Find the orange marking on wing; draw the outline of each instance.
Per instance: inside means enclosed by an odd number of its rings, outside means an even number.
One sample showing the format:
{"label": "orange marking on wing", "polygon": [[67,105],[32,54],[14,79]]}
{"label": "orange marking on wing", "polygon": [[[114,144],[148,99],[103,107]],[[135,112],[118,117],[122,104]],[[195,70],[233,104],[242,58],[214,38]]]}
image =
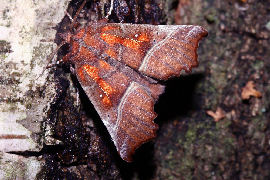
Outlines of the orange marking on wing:
{"label": "orange marking on wing", "polygon": [[125,38],[122,44],[127,47],[130,48],[137,50],[141,47],[139,46],[141,46],[139,41],[131,39],[126,38],[126,40]]}
{"label": "orange marking on wing", "polygon": [[95,37],[90,33],[87,33],[84,38],[83,40],[87,46],[90,46],[95,48],[96,49],[102,49],[104,45],[103,46],[102,42]]}
{"label": "orange marking on wing", "polygon": [[103,28],[102,26],[101,32],[105,32],[113,29],[120,29],[118,27],[112,26],[104,26]]}
{"label": "orange marking on wing", "polygon": [[84,65],[83,68],[86,72],[99,86],[102,90],[106,96],[103,97],[102,102],[107,106],[112,104],[110,99],[109,96],[113,94],[115,91],[106,81],[101,78],[100,79],[99,73],[99,69],[93,66],[88,65]]}
{"label": "orange marking on wing", "polygon": [[140,34],[137,40],[140,41],[144,41],[142,42],[149,41],[150,40],[147,34],[145,33],[141,33],[143,34]]}
{"label": "orange marking on wing", "polygon": [[90,59],[95,58],[95,57],[94,53],[90,51],[90,50],[85,47],[82,46],[80,50],[79,55],[83,57],[83,58]]}
{"label": "orange marking on wing", "polygon": [[131,48],[137,50],[140,48],[141,44],[142,41],[140,41],[128,38],[123,38],[118,36],[105,33],[103,33],[102,32],[101,37],[104,41],[110,45],[113,45],[117,43],[121,44],[129,48]]}
{"label": "orange marking on wing", "polygon": [[118,36],[105,33],[102,33],[101,36],[102,39],[107,43],[111,45],[113,45],[117,43],[121,43],[122,42],[122,38],[118,37]]}
{"label": "orange marking on wing", "polygon": [[106,62],[103,60],[99,60],[99,65],[102,69],[109,70],[110,70],[111,66]]}
{"label": "orange marking on wing", "polygon": [[109,98],[107,97],[109,96],[104,96],[102,100],[103,104],[105,104],[107,106],[112,106],[112,104]]}
{"label": "orange marking on wing", "polygon": [[111,95],[114,91],[114,90],[107,82],[100,78],[97,83],[98,83],[101,88],[107,96]]}
{"label": "orange marking on wing", "polygon": [[86,72],[91,78],[92,79],[96,82],[100,79],[99,75],[98,74],[98,70],[99,72],[98,68],[97,68],[93,66],[88,65],[84,65],[83,67]]}
{"label": "orange marking on wing", "polygon": [[84,36],[85,32],[85,29],[81,29],[74,37],[80,39]]}
{"label": "orange marking on wing", "polygon": [[115,51],[111,49],[107,49],[105,52],[107,55],[115,59],[117,59],[117,55]]}

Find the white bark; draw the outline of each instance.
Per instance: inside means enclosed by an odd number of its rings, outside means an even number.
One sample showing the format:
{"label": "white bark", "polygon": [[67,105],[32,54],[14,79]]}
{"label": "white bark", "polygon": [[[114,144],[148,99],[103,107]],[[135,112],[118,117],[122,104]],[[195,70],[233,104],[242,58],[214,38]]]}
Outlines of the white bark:
{"label": "white bark", "polygon": [[[56,26],[64,16],[69,0],[59,0],[55,1],[47,0],[38,1],[28,0],[2,0],[0,7],[0,45],[0,75],[0,179],[14,179],[18,178],[29,179],[33,179],[42,165],[42,161],[37,160],[34,156],[30,158],[6,153],[12,151],[39,151],[42,147],[42,136],[37,142],[36,134],[44,134],[42,126],[46,118],[46,113],[49,106],[55,95],[55,89],[53,81],[51,82],[47,71],[41,75],[43,69],[47,63],[47,57],[57,45],[53,41],[57,32],[51,28]],[[40,88],[44,88],[45,97],[39,97],[38,93]],[[8,49],[5,45],[10,45],[11,52],[4,53],[2,49]]]}

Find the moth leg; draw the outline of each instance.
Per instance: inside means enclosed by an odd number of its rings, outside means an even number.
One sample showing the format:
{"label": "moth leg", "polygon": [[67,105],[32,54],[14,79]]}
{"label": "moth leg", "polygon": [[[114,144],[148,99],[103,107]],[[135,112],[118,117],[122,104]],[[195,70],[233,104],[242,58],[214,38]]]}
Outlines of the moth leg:
{"label": "moth leg", "polygon": [[51,53],[47,59],[48,63],[47,61],[47,64],[45,68],[44,67],[40,75],[37,75],[39,76],[35,79],[37,80],[44,74],[45,70],[50,68],[54,66],[55,66],[55,65],[60,63],[60,61],[56,61],[56,63],[51,63],[53,60],[55,55],[58,51],[65,43],[62,42],[56,49],[57,50],[55,50]]}

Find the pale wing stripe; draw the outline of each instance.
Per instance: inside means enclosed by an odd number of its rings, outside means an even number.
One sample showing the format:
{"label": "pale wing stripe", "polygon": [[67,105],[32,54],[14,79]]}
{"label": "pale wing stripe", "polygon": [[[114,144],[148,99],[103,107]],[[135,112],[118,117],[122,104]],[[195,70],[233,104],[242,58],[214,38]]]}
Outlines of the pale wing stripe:
{"label": "pale wing stripe", "polygon": [[189,64],[192,64],[193,66],[193,61],[196,59],[192,60],[194,59],[190,59],[190,57],[188,56],[178,48],[174,47],[170,47],[182,56],[182,58],[177,58],[178,61],[181,62],[181,60],[185,62],[182,63],[185,63],[185,68],[186,66],[189,70],[190,69],[189,66]]}
{"label": "pale wing stripe", "polygon": [[177,53],[176,51],[177,55],[175,55],[175,52],[170,52],[172,53],[168,54],[170,56],[178,63],[184,67],[188,69],[189,67],[189,65],[188,65],[190,61],[190,59],[181,52],[181,53],[175,48],[170,47],[171,49],[177,51]]}
{"label": "pale wing stripe", "polygon": [[185,56],[186,59],[190,62],[192,62],[194,58],[193,58],[188,55],[186,54],[188,54],[187,50],[180,45],[175,43],[169,43],[168,42],[167,47],[171,48],[171,49],[176,51],[178,53],[184,56]]}
{"label": "pale wing stripe", "polygon": [[127,142],[129,138],[127,135],[124,140],[123,139],[122,144],[120,148],[120,151],[118,150],[120,154],[121,157],[126,157],[127,155],[127,146],[128,148]]}
{"label": "pale wing stripe", "polygon": [[142,72],[146,71],[148,67],[148,63],[150,59],[150,58],[154,53],[156,50],[160,49],[161,45],[162,47],[164,42],[165,42],[173,36],[173,34],[174,34],[178,31],[174,30],[170,32],[166,37],[166,38],[161,41],[153,46],[147,53],[142,62],[141,66],[139,67],[139,71],[143,71]]}
{"label": "pale wing stripe", "polygon": [[115,132],[117,133],[118,128],[120,123],[122,119],[122,112],[124,105],[126,102],[129,95],[138,88],[138,87],[137,83],[133,81],[129,86],[121,99],[119,105],[117,109],[117,119],[114,129]]}

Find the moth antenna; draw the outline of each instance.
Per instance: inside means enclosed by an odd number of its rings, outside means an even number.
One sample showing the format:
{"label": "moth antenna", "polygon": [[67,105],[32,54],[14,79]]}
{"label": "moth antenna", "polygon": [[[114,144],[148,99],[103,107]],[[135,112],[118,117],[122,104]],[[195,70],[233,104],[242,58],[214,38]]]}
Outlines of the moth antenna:
{"label": "moth antenna", "polygon": [[75,23],[78,16],[81,11],[85,5],[86,4],[86,0],[84,0],[80,7],[77,11],[74,17],[72,22],[69,27],[70,29],[74,26],[74,22]]}
{"label": "moth antenna", "polygon": [[[67,43],[66,39],[65,41],[61,42],[61,44],[57,46],[57,48],[49,55],[48,62],[46,66],[42,71],[40,75],[36,78],[37,81],[40,77],[45,71],[47,69],[53,66],[54,65],[50,65],[51,62],[53,58],[58,51],[63,45]],[[84,0],[80,7],[77,11],[73,19],[70,14],[66,11],[65,15],[66,14],[68,16],[72,23],[68,26],[70,30],[74,25],[74,23],[75,23],[78,16],[81,11],[85,5],[86,4],[86,0]],[[61,60],[57,61],[60,62],[61,62]]]}
{"label": "moth antenna", "polygon": [[44,67],[41,73],[41,74],[40,73],[36,79],[37,81],[40,77],[45,71],[47,69],[53,66],[51,65],[50,64],[54,56],[63,45],[67,43],[64,41],[59,45],[58,45],[56,49],[50,54],[48,58],[48,62],[45,68]]}
{"label": "moth antenna", "polygon": [[112,12],[113,8],[114,0],[111,0],[110,8],[108,13],[106,17],[104,18],[108,19]]}
{"label": "moth antenna", "polygon": [[71,22],[73,22],[73,19],[70,14],[66,11],[65,15],[68,17]]}

